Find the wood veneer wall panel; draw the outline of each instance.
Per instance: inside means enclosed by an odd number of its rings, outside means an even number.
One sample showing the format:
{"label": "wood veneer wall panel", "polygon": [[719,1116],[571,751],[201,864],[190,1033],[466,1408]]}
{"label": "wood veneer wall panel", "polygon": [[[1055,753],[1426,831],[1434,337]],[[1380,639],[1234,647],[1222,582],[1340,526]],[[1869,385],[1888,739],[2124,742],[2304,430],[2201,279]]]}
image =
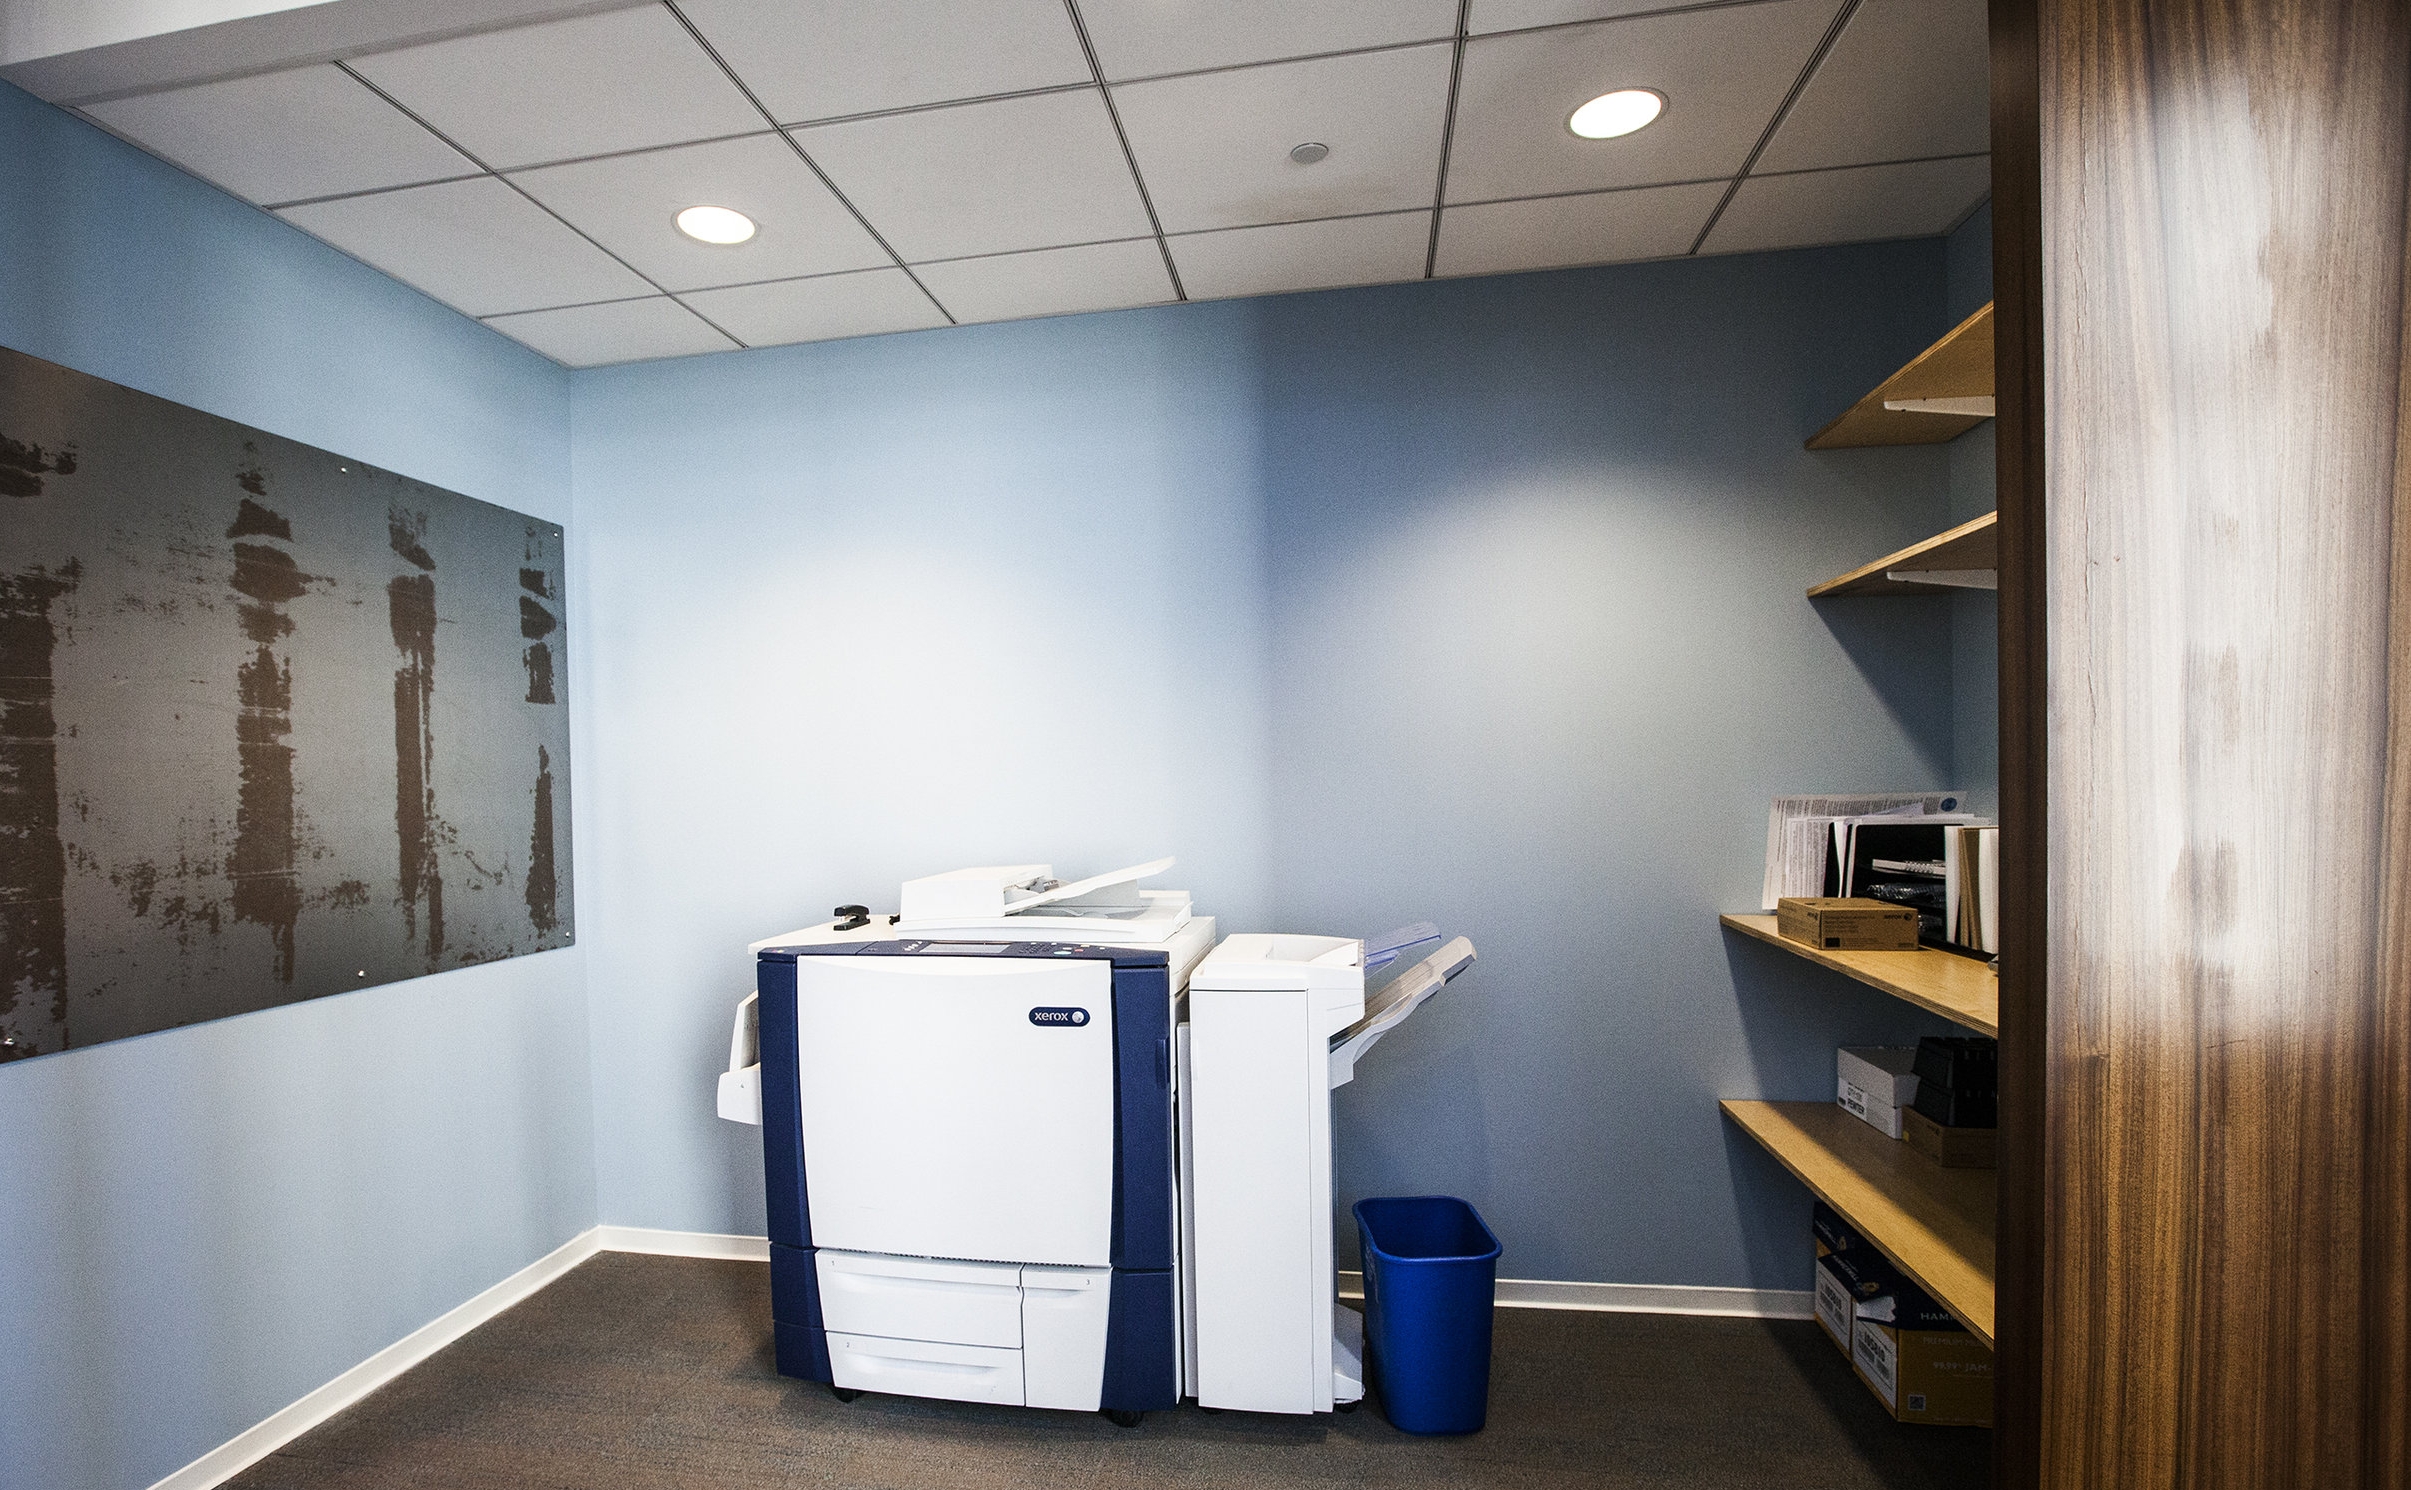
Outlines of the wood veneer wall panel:
{"label": "wood veneer wall panel", "polygon": [[[2369,1418],[2367,1484],[2391,1487],[2411,1484],[2411,1289],[2411,1270],[2402,1261],[2411,1254],[2411,331],[2405,332],[2398,389],[2390,627],[2390,698],[2385,872],[2382,893],[2385,920],[2381,1023],[2373,1067],[2377,1117],[2364,1171],[2369,1218],[2365,1289],[2372,1324],[2364,1368],[2366,1408]],[[2404,261],[2404,317],[2411,323],[2411,252]]]}
{"label": "wood veneer wall panel", "polygon": [[[2045,486],[2041,515],[2047,865],[2042,1192],[2023,1213],[2041,1224],[2039,1483],[2075,1487],[2399,1486],[2405,1380],[2367,1377],[2399,1360],[2404,1270],[2396,1170],[2377,1174],[2401,1138],[2402,936],[2390,914],[2411,881],[2388,841],[2411,823],[2389,807],[2389,690],[2404,678],[2392,649],[2411,115],[2411,7],[2398,0],[2038,0]],[[2012,628],[2004,573],[2004,685]],[[2018,541],[2004,491],[2003,550]],[[2004,1036],[2017,1017],[2005,982]]]}

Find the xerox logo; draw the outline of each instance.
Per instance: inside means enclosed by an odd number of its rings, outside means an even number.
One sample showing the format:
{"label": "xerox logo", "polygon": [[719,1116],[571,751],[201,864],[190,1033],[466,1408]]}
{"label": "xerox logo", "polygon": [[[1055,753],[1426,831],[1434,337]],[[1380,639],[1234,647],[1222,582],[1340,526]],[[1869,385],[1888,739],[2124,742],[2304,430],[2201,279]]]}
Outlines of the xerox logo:
{"label": "xerox logo", "polygon": [[1034,1007],[1029,1012],[1029,1020],[1034,1025],[1068,1027],[1084,1026],[1089,1020],[1088,1010],[1074,1007]]}

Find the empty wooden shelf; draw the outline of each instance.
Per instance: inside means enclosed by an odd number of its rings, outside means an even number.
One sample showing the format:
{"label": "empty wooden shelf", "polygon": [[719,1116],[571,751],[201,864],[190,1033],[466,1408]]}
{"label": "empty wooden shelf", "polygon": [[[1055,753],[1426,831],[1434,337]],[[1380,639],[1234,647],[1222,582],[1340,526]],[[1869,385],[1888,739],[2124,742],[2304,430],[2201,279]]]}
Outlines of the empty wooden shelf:
{"label": "empty wooden shelf", "polygon": [[1770,1153],[1907,1276],[1932,1295],[1988,1347],[1994,1343],[1996,1190],[1993,1170],[1945,1169],[1829,1102],[1722,1101],[1719,1105],[1726,1116]]}
{"label": "empty wooden shelf", "polygon": [[[1806,590],[1810,599],[1838,596],[1939,594],[1970,587],[1985,588],[1997,565],[1997,512],[1984,515]],[[1950,575],[1956,582],[1889,578],[1895,572],[1916,575]]]}
{"label": "empty wooden shelf", "polygon": [[[1994,306],[1988,303],[1806,442],[1812,450],[1945,443],[1990,417],[1990,401],[1994,393]],[[1889,409],[1886,403],[1938,400],[1982,400],[1983,412],[1945,413]]]}
{"label": "empty wooden shelf", "polygon": [[1935,950],[1881,952],[1829,951],[1780,936],[1775,915],[1721,915],[1721,925],[1791,953],[1942,1016],[1989,1037],[1998,1037],[1998,980],[1988,962]]}

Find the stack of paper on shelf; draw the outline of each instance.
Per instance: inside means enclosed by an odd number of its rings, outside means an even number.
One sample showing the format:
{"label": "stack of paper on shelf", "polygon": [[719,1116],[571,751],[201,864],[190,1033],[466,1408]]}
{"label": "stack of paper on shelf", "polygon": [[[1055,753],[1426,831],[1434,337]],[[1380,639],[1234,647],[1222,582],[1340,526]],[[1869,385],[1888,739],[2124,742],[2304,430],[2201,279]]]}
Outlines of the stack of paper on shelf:
{"label": "stack of paper on shelf", "polygon": [[1944,837],[1944,894],[1947,918],[1944,935],[1948,941],[1986,953],[1999,953],[1998,900],[1998,876],[1999,829],[1993,825],[1972,824],[1961,826]]}
{"label": "stack of paper on shelf", "polygon": [[1965,822],[1974,821],[1959,811],[1966,797],[1962,791],[1778,797],[1773,800],[1769,820],[1762,906],[1771,911],[1783,897],[1847,896],[1836,874],[1837,845],[1847,836],[1849,825],[1869,820],[1886,821],[1902,817]]}

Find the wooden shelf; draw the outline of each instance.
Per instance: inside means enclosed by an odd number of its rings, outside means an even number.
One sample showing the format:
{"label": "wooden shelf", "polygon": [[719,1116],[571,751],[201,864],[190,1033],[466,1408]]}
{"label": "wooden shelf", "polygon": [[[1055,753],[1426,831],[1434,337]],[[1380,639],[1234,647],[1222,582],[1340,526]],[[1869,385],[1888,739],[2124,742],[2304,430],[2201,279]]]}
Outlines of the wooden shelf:
{"label": "wooden shelf", "polygon": [[1769,1152],[1898,1268],[1937,1300],[1988,1347],[1993,1344],[1996,1192],[1995,1171],[1946,1169],[1828,1102],[1726,1101],[1719,1103],[1725,1115]]}
{"label": "wooden shelf", "polygon": [[1722,926],[1782,949],[1956,1022],[1989,1037],[1998,1038],[1998,980],[1988,963],[1942,951],[1871,952],[1829,951],[1780,936],[1775,915],[1721,915]]}
{"label": "wooden shelf", "polygon": [[1887,579],[1888,571],[1991,571],[1997,568],[1997,511],[1982,516],[1813,587],[1806,592],[1810,599],[1864,595],[1906,595],[1956,593],[1960,587]]}
{"label": "wooden shelf", "polygon": [[1946,443],[1990,416],[1888,410],[1886,400],[1989,397],[1994,393],[1994,307],[1990,302],[1806,442],[1811,450]]}

